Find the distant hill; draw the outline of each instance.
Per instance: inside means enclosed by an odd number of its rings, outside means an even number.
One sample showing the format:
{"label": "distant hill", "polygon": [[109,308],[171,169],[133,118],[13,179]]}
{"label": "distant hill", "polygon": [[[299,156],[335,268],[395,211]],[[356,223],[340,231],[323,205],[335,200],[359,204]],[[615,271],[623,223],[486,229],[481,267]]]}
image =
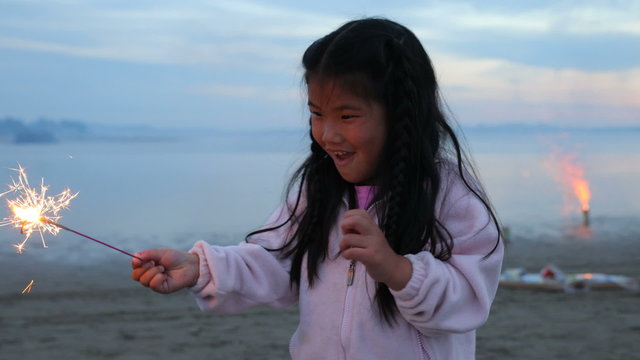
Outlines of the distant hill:
{"label": "distant hill", "polygon": [[[30,122],[11,117],[0,118],[0,143],[31,144],[37,143],[46,144],[70,141],[147,142],[161,142],[204,137],[215,138],[212,146],[218,146],[221,150],[235,148],[239,146],[248,149],[274,148],[274,143],[278,149],[299,149],[308,147],[308,129],[303,127],[278,129],[227,130],[210,128],[158,128],[146,125],[90,124],[75,120],[55,120],[43,118]],[[463,132],[470,136],[540,134],[568,133],[581,134],[593,134],[640,133],[640,126],[618,127],[569,127],[541,124],[501,124],[497,125],[479,125],[461,126]]]}
{"label": "distant hill", "polygon": [[25,143],[53,143],[61,140],[74,139],[80,138],[86,135],[88,130],[86,125],[80,121],[40,119],[31,123],[27,123],[21,120],[13,118],[0,118],[0,142]]}
{"label": "distant hill", "polygon": [[71,141],[137,141],[160,140],[172,137],[170,131],[156,129],[152,127],[133,125],[129,126],[115,125],[90,125],[84,122],[75,120],[62,120],[40,119],[30,122],[10,117],[0,118],[0,143],[30,144],[39,143],[44,144]]}

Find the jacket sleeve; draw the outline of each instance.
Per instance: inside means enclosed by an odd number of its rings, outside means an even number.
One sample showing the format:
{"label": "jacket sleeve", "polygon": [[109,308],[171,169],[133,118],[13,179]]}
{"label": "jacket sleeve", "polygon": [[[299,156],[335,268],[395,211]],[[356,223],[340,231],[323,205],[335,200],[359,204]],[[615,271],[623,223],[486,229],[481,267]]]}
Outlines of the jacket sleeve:
{"label": "jacket sleeve", "polygon": [[[255,235],[251,238],[249,243],[244,243],[234,246],[221,246],[211,245],[201,241],[197,242],[190,251],[197,254],[200,260],[199,269],[200,275],[196,284],[191,290],[201,310],[222,314],[238,313],[256,305],[265,305],[275,308],[282,308],[297,302],[297,289],[292,288],[289,279],[290,261],[280,258],[280,252],[266,250],[280,248],[286,239],[288,225],[279,229]],[[270,225],[277,225],[286,219],[286,205],[275,212],[266,224]]]}
{"label": "jacket sleeve", "polygon": [[459,178],[453,177],[447,182],[447,188],[440,202],[438,218],[452,236],[454,245],[452,255],[447,261],[438,260],[428,251],[406,256],[411,262],[413,269],[412,276],[404,289],[392,292],[401,315],[425,335],[447,332],[462,333],[476,329],[486,322],[498,285],[503,255],[502,241],[498,242],[498,232],[485,206],[474,194],[470,192]]}

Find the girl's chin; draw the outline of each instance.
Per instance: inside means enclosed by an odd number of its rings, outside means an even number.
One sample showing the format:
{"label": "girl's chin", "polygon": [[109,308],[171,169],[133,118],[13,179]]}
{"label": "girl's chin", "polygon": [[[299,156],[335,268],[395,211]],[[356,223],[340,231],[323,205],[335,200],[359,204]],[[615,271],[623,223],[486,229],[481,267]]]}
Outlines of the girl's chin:
{"label": "girl's chin", "polygon": [[354,174],[344,171],[342,171],[338,170],[338,171],[340,175],[345,181],[355,185],[364,185],[362,186],[376,185],[376,183],[375,179],[374,179],[360,175]]}

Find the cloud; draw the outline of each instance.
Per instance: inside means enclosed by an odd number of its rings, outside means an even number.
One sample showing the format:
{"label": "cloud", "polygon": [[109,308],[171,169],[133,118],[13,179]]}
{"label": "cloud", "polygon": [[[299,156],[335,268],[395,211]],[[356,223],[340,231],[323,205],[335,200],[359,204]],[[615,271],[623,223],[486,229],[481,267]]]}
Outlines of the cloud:
{"label": "cloud", "polygon": [[300,103],[304,95],[300,88],[286,87],[279,87],[248,85],[214,84],[192,88],[192,92],[199,94],[212,95],[218,97],[253,99],[262,101],[266,100],[275,101],[282,101]]}
{"label": "cloud", "polygon": [[[248,66],[253,69],[268,72],[288,71],[298,60],[301,53],[310,42],[332,30],[348,19],[337,10],[333,13],[297,9],[292,6],[277,6],[263,2],[236,0],[176,2],[158,0],[153,2],[95,2],[59,1],[46,3],[14,1],[0,14],[1,48],[58,53],[67,55],[150,63],[197,64]],[[390,15],[408,24],[422,40],[440,40],[444,43],[464,42],[460,45],[466,47],[470,37],[488,38],[496,30],[505,36],[532,35],[609,33],[640,36],[640,24],[637,15],[640,11],[640,2],[625,1],[609,6],[579,2],[563,2],[518,9],[491,6],[484,3],[480,6],[472,2],[436,2],[416,8],[399,7],[388,11]]]}
{"label": "cloud", "polygon": [[638,16],[640,12],[640,1],[616,1],[613,5],[610,1],[606,4],[580,1],[566,2],[554,2],[544,5],[534,4],[531,8],[523,9],[500,7],[490,7],[491,4],[468,2],[444,2],[432,3],[411,9],[399,10],[398,14],[412,20],[417,25],[426,23],[430,27],[448,28],[448,32],[465,32],[471,30],[495,30],[529,34],[554,33],[564,33],[588,35],[593,34],[621,34],[635,36],[640,36],[640,22]]}
{"label": "cloud", "polygon": [[636,107],[640,109],[640,67],[616,71],[586,71],[571,69],[557,69],[520,64],[499,59],[472,59],[448,55],[434,56],[434,61],[442,86],[449,89],[450,95],[459,99],[476,101],[483,100],[537,104],[581,104]]}
{"label": "cloud", "polygon": [[520,64],[500,59],[474,59],[448,55],[440,55],[433,58],[440,85],[446,101],[450,104],[460,118],[469,123],[502,123],[506,122],[549,123],[580,126],[609,125],[640,125],[638,115],[640,111],[640,67],[614,71],[587,71],[572,69],[557,69]]}
{"label": "cloud", "polygon": [[[268,72],[289,71],[299,60],[300,53],[309,42],[327,32],[341,22],[339,17],[295,10],[246,1],[132,3],[110,8],[107,3],[78,4],[71,2],[61,2],[46,5],[44,9],[36,9],[38,3],[21,3],[16,17],[9,12],[0,15],[0,28],[9,29],[1,33],[12,35],[0,37],[0,48],[19,50],[50,52],[73,56],[154,63],[246,66],[255,70]],[[19,16],[30,13],[39,14],[47,12],[48,16]]]}
{"label": "cloud", "polygon": [[[385,13],[410,27],[428,46],[446,96],[458,104],[483,109],[482,116],[517,117],[526,112],[541,119],[563,116],[606,116],[607,112],[621,120],[635,118],[640,108],[640,60],[634,62],[637,52],[615,52],[616,49],[631,49],[640,35],[640,1],[620,1],[608,3],[574,1],[521,3],[475,2],[433,2],[417,7],[390,6]],[[299,102],[301,95],[297,84],[288,88],[292,73],[299,69],[300,57],[310,42],[334,29],[350,18],[337,1],[320,5],[324,11],[308,7],[301,11],[294,2],[278,6],[262,1],[229,0],[176,2],[165,0],[127,2],[41,1],[6,0],[0,15],[0,49],[54,53],[81,58],[102,59],[139,63],[177,65],[170,70],[201,74],[206,77],[204,85],[182,83],[174,88],[214,97]],[[587,65],[570,61],[575,58],[609,65],[586,71]],[[598,52],[607,56],[589,56],[595,35],[599,36]],[[555,57],[571,58],[564,62],[543,60]],[[615,58],[631,59],[613,67]],[[565,41],[574,44],[570,51],[565,51]],[[230,78],[243,85],[228,83]],[[619,39],[612,46],[608,40]],[[102,66],[95,62],[86,66]],[[523,51],[528,47],[538,51]]]}
{"label": "cloud", "polygon": [[166,63],[170,62],[162,51],[145,48],[141,48],[129,46],[126,49],[118,47],[102,45],[88,46],[67,44],[49,41],[40,41],[9,37],[0,37],[0,48],[44,52],[91,58],[104,58],[118,60],[124,60],[140,62]]}

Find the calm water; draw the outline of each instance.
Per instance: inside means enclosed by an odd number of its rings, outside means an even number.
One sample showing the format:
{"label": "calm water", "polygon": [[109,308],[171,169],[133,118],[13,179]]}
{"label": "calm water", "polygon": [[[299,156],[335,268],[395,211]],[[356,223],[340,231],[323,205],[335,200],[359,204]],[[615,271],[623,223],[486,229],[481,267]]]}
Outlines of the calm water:
{"label": "calm water", "polygon": [[[59,221],[65,225],[133,252],[149,247],[167,246],[187,249],[197,238],[223,244],[240,242],[244,233],[259,226],[280,202],[286,181],[303,156],[303,135],[272,136],[222,138],[206,137],[157,142],[121,142],[65,143],[46,145],[22,145],[0,144],[0,184],[8,183],[18,162],[27,169],[32,185],[39,183],[41,176],[50,187],[50,194],[57,194],[67,186],[80,193]],[[467,138],[483,181],[504,224],[510,227],[513,235],[524,239],[557,238],[572,236],[601,239],[608,237],[640,235],[640,149],[638,133],[527,134],[472,132]],[[49,247],[44,250],[37,235],[30,240],[26,255],[80,262],[117,258],[124,256],[73,234],[61,233],[58,237],[46,236]],[[591,208],[592,224],[590,233],[580,230],[581,217],[579,204],[556,178],[555,158],[574,153],[576,163],[583,167],[592,192]],[[22,238],[15,229],[4,227],[0,229],[0,256],[14,256],[12,245]],[[8,216],[8,209],[2,204],[0,217]]]}

